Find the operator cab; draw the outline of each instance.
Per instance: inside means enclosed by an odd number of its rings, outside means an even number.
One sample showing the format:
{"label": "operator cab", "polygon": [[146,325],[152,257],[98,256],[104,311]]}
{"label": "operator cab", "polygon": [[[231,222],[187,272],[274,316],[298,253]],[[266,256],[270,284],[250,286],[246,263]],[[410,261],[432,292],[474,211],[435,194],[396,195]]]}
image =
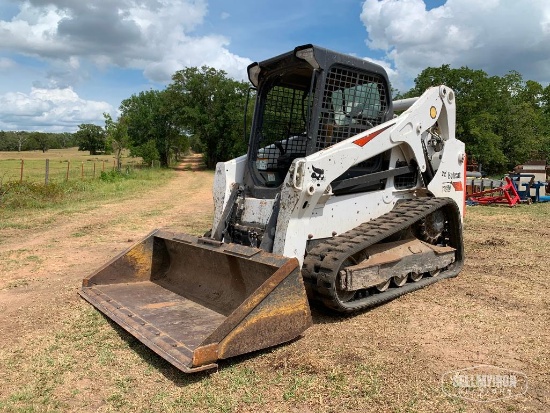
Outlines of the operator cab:
{"label": "operator cab", "polygon": [[[351,57],[312,45],[303,45],[291,52],[248,66],[249,81],[257,88],[256,101],[248,151],[248,164],[245,176],[246,184],[252,196],[260,198],[274,198],[284,180],[294,159],[307,156],[380,124],[392,118],[393,114],[388,77],[382,67],[362,59]],[[382,157],[359,164],[346,173],[346,178],[374,172],[382,167],[383,160]]]}

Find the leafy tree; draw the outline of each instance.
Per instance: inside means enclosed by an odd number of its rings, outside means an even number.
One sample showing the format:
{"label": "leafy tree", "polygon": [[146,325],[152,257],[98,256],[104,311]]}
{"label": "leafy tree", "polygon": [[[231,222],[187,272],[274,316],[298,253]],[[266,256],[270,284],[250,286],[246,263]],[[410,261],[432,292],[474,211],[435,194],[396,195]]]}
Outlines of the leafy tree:
{"label": "leafy tree", "polygon": [[1,131],[0,132],[0,151],[6,151],[17,150],[17,146],[13,137],[9,132]]}
{"label": "leafy tree", "polygon": [[78,146],[78,143],[73,133],[64,132],[64,133],[53,134],[52,143],[52,149],[62,149],[71,147]]}
{"label": "leafy tree", "polygon": [[543,88],[539,83],[532,81],[524,81],[520,73],[513,71],[501,77],[495,76],[491,77],[481,70],[474,70],[464,67],[453,69],[447,64],[437,68],[428,68],[422,71],[415,80],[415,87],[404,96],[418,96],[430,86],[445,84],[455,90],[457,105],[457,122],[456,129],[457,137],[466,143],[466,152],[474,155],[476,159],[482,163],[489,172],[502,172],[510,169],[517,164],[550,151],[547,147],[550,123],[545,120],[546,103],[550,101],[550,91]]}
{"label": "leafy tree", "polygon": [[79,143],[79,150],[85,150],[89,151],[90,155],[95,155],[100,152],[104,152],[106,145],[105,132],[102,127],[92,124],[79,124],[79,129],[75,134],[77,139]]}
{"label": "leafy tree", "polygon": [[543,95],[544,90],[541,84],[537,82],[528,79],[525,83],[523,88],[519,91],[517,99],[528,104],[534,108],[540,108],[543,104]]}
{"label": "leafy tree", "polygon": [[[183,132],[175,120],[174,108],[170,106],[166,91],[149,90],[132,96],[121,103],[121,117],[125,119],[130,146],[131,154],[145,157],[157,156],[162,166],[168,166],[173,147]],[[156,152],[152,151],[152,147],[150,142],[154,142]]]}
{"label": "leafy tree", "polygon": [[475,159],[483,164],[483,170],[498,171],[502,169],[502,166],[506,164],[507,159],[502,150],[502,140],[500,136],[494,132],[494,125],[498,122],[498,118],[494,115],[486,112],[471,118],[468,122],[466,128],[469,132],[469,137],[466,150],[469,153],[475,155]]}
{"label": "leafy tree", "polygon": [[0,131],[0,151],[13,151],[42,150],[66,148],[76,146],[78,145],[74,134],[66,132],[64,133],[51,133],[23,131]]}
{"label": "leafy tree", "polygon": [[122,151],[127,148],[129,144],[128,129],[126,120],[123,116],[116,122],[112,120],[112,118],[109,113],[104,113],[106,138],[106,145],[111,148],[115,155],[117,163],[117,170],[121,170],[122,162],[121,164]]}
{"label": "leafy tree", "polygon": [[46,133],[38,132],[32,132],[29,137],[35,144],[38,149],[42,150],[44,154],[50,147],[51,142],[50,135]]}
{"label": "leafy tree", "polygon": [[30,139],[31,132],[19,131],[2,131],[0,138],[0,150],[5,151],[22,151],[32,149],[36,149],[36,142]]}
{"label": "leafy tree", "polygon": [[502,146],[504,153],[506,153],[509,166],[520,164],[530,159],[539,158],[543,150],[542,146],[543,142],[542,138],[543,134],[541,117],[538,109],[525,102],[510,102],[502,108],[502,121],[498,131],[502,138]]}
{"label": "leafy tree", "polygon": [[157,148],[156,144],[154,140],[149,140],[137,147],[132,148],[131,154],[134,156],[138,156],[142,158],[143,162],[148,165],[151,165],[153,161],[157,161],[161,158]]}
{"label": "leafy tree", "polygon": [[501,101],[498,108],[499,122],[497,132],[502,138],[502,148],[507,157],[509,169],[530,159],[535,159],[543,156],[544,135],[549,135],[548,129],[544,130],[544,113],[542,107],[542,101],[543,87],[537,82],[529,80],[525,82],[520,73],[513,71],[500,79]]}
{"label": "leafy tree", "polygon": [[233,158],[246,152],[246,144],[243,138],[243,113],[248,87],[246,83],[230,79],[224,71],[204,66],[200,69],[193,67],[178,71],[172,76],[172,82],[167,88],[170,104],[174,110],[179,125],[191,135],[195,141],[199,139],[205,151],[205,159],[208,167],[213,168],[217,162]]}

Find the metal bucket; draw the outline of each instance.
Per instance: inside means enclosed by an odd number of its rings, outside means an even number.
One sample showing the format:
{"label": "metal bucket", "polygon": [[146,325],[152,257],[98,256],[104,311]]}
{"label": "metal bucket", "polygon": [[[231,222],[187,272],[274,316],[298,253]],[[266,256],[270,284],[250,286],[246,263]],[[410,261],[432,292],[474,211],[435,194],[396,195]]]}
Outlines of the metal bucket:
{"label": "metal bucket", "polygon": [[79,294],[107,316],[159,355],[181,370],[188,373],[217,367],[216,361],[282,343],[296,338],[311,325],[311,317],[298,261],[294,258],[281,257],[258,249],[160,230],[156,230],[85,279]]}

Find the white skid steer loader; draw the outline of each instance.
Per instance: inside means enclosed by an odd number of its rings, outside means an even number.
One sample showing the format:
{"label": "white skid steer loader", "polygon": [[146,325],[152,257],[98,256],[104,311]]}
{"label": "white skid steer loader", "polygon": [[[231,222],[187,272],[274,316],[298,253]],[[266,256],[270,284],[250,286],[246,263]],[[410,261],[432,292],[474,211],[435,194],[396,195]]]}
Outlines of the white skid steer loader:
{"label": "white skid steer loader", "polygon": [[447,86],[432,87],[418,98],[392,102],[387,75],[380,65],[306,44],[288,53],[248,66],[248,76],[257,93],[247,155],[217,165],[213,191],[215,209],[212,230],[202,237],[157,230],[85,279],[80,295],[166,360],[186,373],[217,367],[215,361],[296,339],[312,324],[309,303],[315,303],[344,314],[374,306],[443,279],[457,275],[463,264],[462,218],[464,205],[465,145],[455,138],[455,95]]}

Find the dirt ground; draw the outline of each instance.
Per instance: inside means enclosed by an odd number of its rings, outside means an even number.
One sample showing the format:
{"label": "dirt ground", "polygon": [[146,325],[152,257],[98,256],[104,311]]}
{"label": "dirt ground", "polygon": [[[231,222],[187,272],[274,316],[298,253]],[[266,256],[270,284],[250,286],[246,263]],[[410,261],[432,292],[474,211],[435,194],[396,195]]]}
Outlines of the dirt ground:
{"label": "dirt ground", "polygon": [[[376,308],[350,317],[335,317],[313,309],[314,324],[302,338],[291,343],[221,363],[218,372],[186,377],[96,312],[77,295],[82,278],[155,228],[162,227],[199,235],[209,228],[212,211],[212,172],[190,170],[186,163],[165,186],[123,200],[63,211],[31,212],[0,231],[0,411],[268,411],[501,412],[533,412],[550,410],[550,348],[548,271],[550,246],[550,205],[522,206],[514,209],[477,207],[469,209],[465,220],[466,265],[459,277],[439,283]],[[524,373],[529,383],[526,394],[501,401],[482,403],[446,396],[440,378],[447,372],[484,364]]]}
{"label": "dirt ground", "polygon": [[[73,293],[82,275],[90,272],[107,259],[112,257],[156,228],[165,227],[197,233],[208,227],[212,210],[212,197],[211,193],[212,173],[206,173],[194,177],[198,158],[183,163],[174,173],[178,175],[165,186],[123,201],[106,203],[92,209],[85,206],[74,210],[39,213],[20,218],[27,228],[22,229],[16,225],[2,230],[0,244],[1,273],[0,286],[0,334],[3,339],[15,340],[26,332],[13,325],[14,317],[25,319],[32,314],[20,315],[20,311],[30,307],[37,308],[44,306],[44,319],[51,315],[49,308],[53,300],[60,304],[77,300]],[[36,323],[31,329],[49,328],[47,323]],[[24,294],[19,294],[16,287],[24,283]]]}

